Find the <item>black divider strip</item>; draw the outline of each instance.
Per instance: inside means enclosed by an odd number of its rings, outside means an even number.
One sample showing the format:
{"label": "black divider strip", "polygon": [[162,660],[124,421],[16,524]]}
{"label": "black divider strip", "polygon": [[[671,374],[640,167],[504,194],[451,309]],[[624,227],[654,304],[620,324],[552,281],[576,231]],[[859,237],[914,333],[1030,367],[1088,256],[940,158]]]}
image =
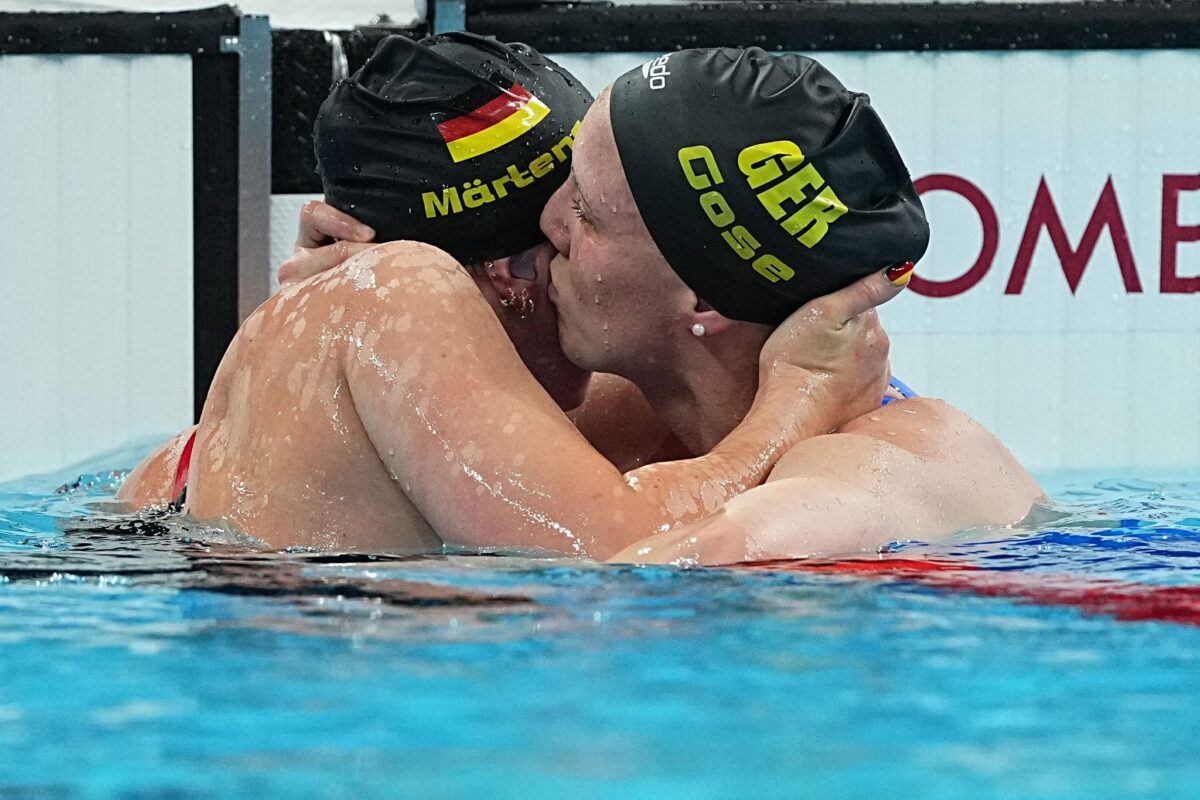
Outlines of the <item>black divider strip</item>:
{"label": "black divider strip", "polygon": [[769,50],[840,51],[906,50],[910,51],[1190,48],[1200,47],[1200,1],[1130,0],[1126,2],[1000,3],[883,3],[767,2],[679,4],[635,6],[598,3],[520,5],[485,1],[473,14],[468,6],[467,28],[473,32],[494,35],[504,41],[523,41],[547,53],[580,52],[667,51],[694,47],[759,46]]}
{"label": "black divider strip", "polygon": [[239,60],[235,55],[220,56],[194,56],[192,60],[193,123],[193,197],[194,413],[198,421],[211,382],[222,357],[238,326],[238,170]]}
{"label": "black divider strip", "polygon": [[152,13],[103,12],[99,13],[0,13],[0,55],[63,54],[210,54],[219,51],[221,36],[238,34],[239,14],[231,5],[193,11]]}

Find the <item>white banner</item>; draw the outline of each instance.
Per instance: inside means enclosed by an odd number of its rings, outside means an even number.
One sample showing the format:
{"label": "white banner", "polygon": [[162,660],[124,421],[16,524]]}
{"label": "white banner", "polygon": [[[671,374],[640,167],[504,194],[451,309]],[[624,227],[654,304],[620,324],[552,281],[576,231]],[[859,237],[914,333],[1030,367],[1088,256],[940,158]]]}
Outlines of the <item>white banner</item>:
{"label": "white banner", "polygon": [[829,55],[821,57],[848,86],[868,92],[891,129],[922,194],[934,235],[912,288],[926,300],[908,305],[926,309],[892,318],[893,331],[1005,331],[1200,330],[1200,80],[1200,53],[1183,51],[1058,52]]}

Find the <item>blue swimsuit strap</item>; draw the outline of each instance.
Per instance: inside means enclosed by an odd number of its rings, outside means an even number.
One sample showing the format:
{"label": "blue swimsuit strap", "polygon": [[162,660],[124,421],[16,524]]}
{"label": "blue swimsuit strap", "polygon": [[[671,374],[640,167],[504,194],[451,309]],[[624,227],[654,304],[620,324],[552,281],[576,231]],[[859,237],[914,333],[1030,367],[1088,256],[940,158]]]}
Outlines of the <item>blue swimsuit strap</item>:
{"label": "blue swimsuit strap", "polygon": [[[920,396],[902,381],[893,375],[890,380],[889,385],[897,390],[901,394],[903,398],[908,398],[916,397]],[[896,398],[885,396],[882,400],[882,405],[886,405]]]}

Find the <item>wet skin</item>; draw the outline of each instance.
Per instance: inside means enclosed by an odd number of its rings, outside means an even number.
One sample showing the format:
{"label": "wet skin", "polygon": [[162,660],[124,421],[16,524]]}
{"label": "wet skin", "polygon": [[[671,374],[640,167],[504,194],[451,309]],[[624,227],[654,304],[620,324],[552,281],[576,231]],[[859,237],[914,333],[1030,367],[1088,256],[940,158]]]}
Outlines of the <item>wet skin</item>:
{"label": "wet skin", "polygon": [[[904,401],[879,410],[887,343],[872,315],[854,316],[889,296],[869,282],[798,314],[768,339],[768,329],[726,319],[694,297],[663,261],[638,216],[620,167],[602,97],[578,133],[574,176],[547,206],[542,225],[559,252],[550,267],[561,347],[579,367],[611,373],[592,382],[573,426],[530,375],[548,355],[544,334],[521,337],[522,328],[494,302],[500,296],[438,250],[410,243],[386,245],[282,293],[248,319],[221,365],[200,425],[187,511],[199,519],[252,533],[274,545],[305,544],[329,549],[428,550],[446,543],[486,547],[528,547],[623,560],[713,563],[871,549],[910,530],[921,537],[1020,519],[1042,492],[997,440],[960,412],[935,401]],[[135,506],[164,500],[150,488],[170,483],[149,466],[123,493]],[[720,442],[717,452],[699,460],[643,468],[621,480],[621,470],[669,456],[706,453]],[[573,390],[568,372],[538,378],[564,406]],[[167,472],[173,465],[170,443],[148,461]],[[769,482],[716,511],[740,491],[760,483],[785,451]]]}
{"label": "wet skin", "polygon": [[[360,254],[342,266],[283,290],[248,318],[221,362],[200,422],[189,477],[187,512],[202,522],[246,532],[276,546],[303,545],[335,550],[430,551],[443,546],[534,548],[565,554],[604,557],[650,533],[709,514],[742,488],[760,483],[787,444],[832,428],[863,397],[878,391],[886,359],[886,342],[877,340],[870,322],[833,326],[819,318],[797,316],[796,327],[765,363],[757,410],[713,452],[695,459],[640,468],[625,476],[584,438],[531,373],[548,348],[526,344],[523,362],[487,294],[493,278],[474,276],[438,249],[415,243],[391,243]],[[177,441],[155,454],[121,495],[134,506],[167,500],[153,490],[167,485]],[[787,350],[817,351],[840,366],[817,373],[793,364]],[[581,429],[611,417],[610,392],[600,391],[595,414],[583,406]],[[623,457],[637,462],[663,443],[662,431],[641,437],[642,453],[628,447]],[[564,398],[574,378],[559,372],[554,394]],[[544,247],[538,269],[544,280],[551,251]],[[499,283],[510,265],[495,263]]]}
{"label": "wet skin", "polygon": [[[660,534],[616,554],[613,560],[707,564],[873,550],[896,539],[937,537],[973,527],[1011,524],[1023,518],[1044,495],[1034,480],[994,436],[965,414],[938,400],[915,399],[895,402],[857,418],[834,433],[811,438],[792,446],[765,484],[737,497],[709,519]],[[635,384],[677,439],[697,452],[720,440],[745,415],[756,386],[755,365],[768,332],[760,326],[729,320],[703,303],[670,269],[640,218],[614,141],[606,91],[596,100],[578,134],[571,177],[551,199],[543,215],[543,228],[560,252],[551,266],[561,342],[568,358],[588,369],[619,374]],[[704,325],[704,337],[690,335],[696,323]]]}

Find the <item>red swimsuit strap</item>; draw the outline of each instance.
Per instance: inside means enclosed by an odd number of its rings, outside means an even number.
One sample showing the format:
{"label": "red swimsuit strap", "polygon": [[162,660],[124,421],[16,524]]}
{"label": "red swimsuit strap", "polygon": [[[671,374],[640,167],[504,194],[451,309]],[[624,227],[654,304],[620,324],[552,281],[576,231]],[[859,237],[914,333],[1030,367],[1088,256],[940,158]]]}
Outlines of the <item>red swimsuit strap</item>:
{"label": "red swimsuit strap", "polygon": [[196,431],[193,431],[187,441],[181,454],[177,468],[173,491],[173,500],[177,503],[181,501],[183,493],[187,486],[192,452],[196,437]]}

